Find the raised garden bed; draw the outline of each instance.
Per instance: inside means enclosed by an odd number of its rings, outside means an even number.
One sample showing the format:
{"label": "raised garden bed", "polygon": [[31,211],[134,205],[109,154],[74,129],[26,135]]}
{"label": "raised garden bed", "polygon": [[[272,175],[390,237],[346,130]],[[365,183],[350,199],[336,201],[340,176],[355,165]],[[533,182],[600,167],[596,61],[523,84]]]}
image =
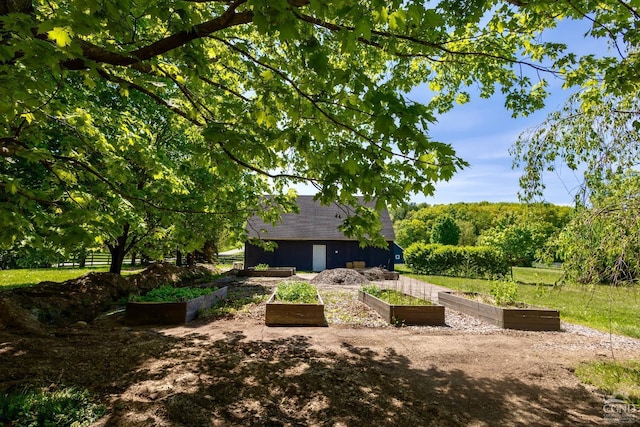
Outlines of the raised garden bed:
{"label": "raised garden bed", "polygon": [[506,329],[511,329],[535,331],[560,331],[560,315],[558,310],[534,307],[517,308],[505,307],[501,307],[485,303],[469,298],[464,295],[447,292],[438,292],[438,300],[441,305],[459,312],[464,313]]}
{"label": "raised garden bed", "polygon": [[[384,270],[382,272],[384,276],[384,280],[398,280],[399,278],[399,273],[394,271]],[[364,274],[368,269],[353,269],[356,270],[356,271],[364,275]]]}
{"label": "raised garden bed", "polygon": [[271,267],[268,269],[257,269],[251,268],[238,271],[237,276],[242,277],[290,277],[296,274],[296,267]]}
{"label": "raised garden bed", "polygon": [[314,303],[306,302],[294,302],[284,301],[277,299],[278,289],[277,287],[269,299],[266,304],[265,324],[268,326],[328,326],[324,314],[324,302],[316,289],[315,294]]}
{"label": "raised garden bed", "polygon": [[228,289],[226,286],[206,295],[205,295],[185,301],[175,302],[128,302],[126,307],[125,316],[125,322],[136,325],[149,324],[177,324],[189,322],[195,318],[199,310],[207,309],[221,299],[226,298]]}
{"label": "raised garden bed", "polygon": [[[360,289],[358,296],[358,300],[372,308],[377,312],[390,324],[421,325],[440,326],[445,324],[445,317],[444,306],[430,303],[423,305],[399,305],[391,304]],[[404,294],[407,297],[412,297]]]}

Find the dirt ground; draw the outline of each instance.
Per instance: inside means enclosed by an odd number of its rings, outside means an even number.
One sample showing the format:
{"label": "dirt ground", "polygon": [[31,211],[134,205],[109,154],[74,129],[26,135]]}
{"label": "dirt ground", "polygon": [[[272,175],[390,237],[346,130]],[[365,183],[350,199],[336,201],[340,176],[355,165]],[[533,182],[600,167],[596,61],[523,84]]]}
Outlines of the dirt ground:
{"label": "dirt ground", "polygon": [[[88,389],[109,408],[107,415],[97,422],[98,426],[507,426],[605,425],[602,394],[583,384],[572,373],[580,361],[611,359],[611,348],[600,334],[572,332],[529,332],[474,328],[430,327],[394,327],[383,325],[378,316],[356,300],[355,286],[320,286],[328,314],[329,327],[268,327],[264,325],[264,302],[247,303],[235,313],[201,319],[176,327],[126,326],[121,312],[67,325],[17,331],[8,327],[0,328],[0,393],[30,384],[41,386],[76,386]],[[276,282],[263,279],[246,279],[243,283],[229,282],[231,296],[264,300]],[[640,345],[632,343],[614,348],[616,359],[638,358]]]}

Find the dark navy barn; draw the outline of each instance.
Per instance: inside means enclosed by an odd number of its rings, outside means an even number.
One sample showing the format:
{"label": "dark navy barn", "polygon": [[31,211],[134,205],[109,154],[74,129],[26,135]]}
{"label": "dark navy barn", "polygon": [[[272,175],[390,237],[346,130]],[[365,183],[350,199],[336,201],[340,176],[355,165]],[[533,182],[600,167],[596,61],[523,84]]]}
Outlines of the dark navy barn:
{"label": "dark navy barn", "polygon": [[[253,267],[259,264],[267,264],[272,267],[292,267],[304,271],[320,271],[325,269],[342,268],[353,262],[364,262],[366,267],[382,267],[394,271],[393,243],[395,236],[388,211],[384,208],[380,214],[382,234],[387,242],[387,248],[360,247],[358,241],[346,237],[338,228],[345,216],[345,207],[334,204],[324,206],[313,200],[313,196],[298,196],[297,201],[299,209],[299,214],[283,214],[280,222],[276,227],[265,223],[258,217],[252,217],[249,221],[248,231],[250,238],[256,238],[277,243],[277,248],[273,251],[267,251],[249,243],[245,246],[245,267]],[[365,206],[374,206],[365,202],[360,198],[360,203]]]}

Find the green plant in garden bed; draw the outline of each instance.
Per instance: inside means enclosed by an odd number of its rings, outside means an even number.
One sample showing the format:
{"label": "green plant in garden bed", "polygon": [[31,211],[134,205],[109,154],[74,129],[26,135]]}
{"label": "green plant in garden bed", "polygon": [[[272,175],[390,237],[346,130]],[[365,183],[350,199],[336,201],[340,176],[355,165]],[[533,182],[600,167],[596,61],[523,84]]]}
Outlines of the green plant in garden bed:
{"label": "green plant in garden bed", "polygon": [[489,292],[493,298],[496,305],[501,306],[512,306],[516,304],[516,298],[518,290],[518,286],[515,282],[507,280],[501,281],[494,281]]}
{"label": "green plant in garden bed", "polygon": [[265,271],[269,270],[270,267],[269,264],[259,264],[254,267],[255,272],[256,271]]}
{"label": "green plant in garden bed", "polygon": [[182,302],[197,298],[204,295],[208,295],[216,291],[218,288],[196,288],[182,287],[162,286],[152,290],[146,294],[141,296],[132,296],[130,299],[131,302]]}
{"label": "green plant in garden bed", "polygon": [[367,293],[392,305],[410,305],[417,306],[434,305],[429,301],[414,297],[393,289],[382,289],[376,285],[366,285],[361,288],[362,291]]}
{"label": "green plant in garden bed", "polygon": [[226,298],[219,301],[210,308],[203,310],[199,315],[200,318],[216,318],[228,315],[234,315],[238,313],[249,313],[257,305],[264,302],[268,299],[269,295],[260,291],[259,289],[253,289],[249,286],[244,286],[229,290]]}
{"label": "green plant in garden bed", "polygon": [[599,361],[595,362],[588,362],[580,364],[575,371],[575,375],[583,382],[593,385],[609,395],[616,394],[620,394],[631,400],[635,405],[640,405],[640,361],[612,361],[604,362]]}
{"label": "green plant in garden bed", "polygon": [[289,282],[282,282],[277,285],[277,289],[275,295],[275,299],[282,302],[313,304],[318,303],[317,292],[317,288],[313,285],[307,282],[296,282],[293,281]]}
{"label": "green plant in garden bed", "polygon": [[18,427],[35,426],[88,426],[104,415],[106,411],[105,407],[93,402],[88,391],[71,387],[53,391],[45,390],[30,390],[26,389],[22,391],[8,394],[0,394],[0,425],[9,425]]}

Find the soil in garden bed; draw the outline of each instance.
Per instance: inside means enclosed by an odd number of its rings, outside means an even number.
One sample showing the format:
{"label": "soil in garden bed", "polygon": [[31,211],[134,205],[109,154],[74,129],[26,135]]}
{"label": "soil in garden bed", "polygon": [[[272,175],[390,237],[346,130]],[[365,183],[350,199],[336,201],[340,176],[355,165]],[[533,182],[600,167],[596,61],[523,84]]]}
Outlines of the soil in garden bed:
{"label": "soil in garden bed", "polygon": [[324,303],[316,289],[316,299],[317,303],[299,303],[287,301],[281,301],[276,298],[276,293],[273,294],[266,305],[265,324],[269,326],[328,326],[324,313]]}
{"label": "soil in garden bed", "polygon": [[[445,326],[445,310],[444,306],[438,305],[392,290],[385,291],[373,289],[377,295],[367,293],[366,289],[359,290],[359,300],[373,309],[381,315],[385,321],[396,326],[409,325],[418,325],[441,326]],[[386,295],[392,297],[388,300],[381,298]],[[414,304],[406,304],[406,302],[411,302]]]}
{"label": "soil in garden bed", "polygon": [[470,300],[480,302],[484,304],[492,305],[503,308],[510,308],[514,309],[519,308],[523,309],[530,308],[538,308],[522,302],[517,302],[509,304],[497,304],[495,298],[488,294],[483,294],[472,292],[453,292],[450,294],[458,296],[463,297]]}

